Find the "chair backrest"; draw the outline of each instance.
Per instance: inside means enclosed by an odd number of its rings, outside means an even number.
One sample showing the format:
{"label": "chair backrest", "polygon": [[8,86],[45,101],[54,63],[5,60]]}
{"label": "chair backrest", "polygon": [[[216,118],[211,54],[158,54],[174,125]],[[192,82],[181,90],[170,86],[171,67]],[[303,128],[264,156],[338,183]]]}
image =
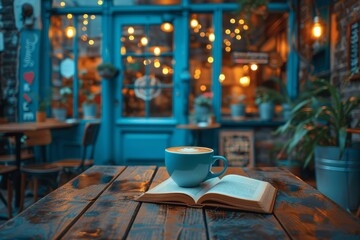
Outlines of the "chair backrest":
{"label": "chair backrest", "polygon": [[82,142],[83,147],[82,162],[82,166],[84,162],[87,157],[87,152],[89,147],[91,147],[91,151],[88,159],[93,159],[94,155],[94,151],[96,142],[100,127],[100,123],[98,122],[91,122],[93,123],[88,123],[85,125],[83,137]]}
{"label": "chair backrest", "polygon": [[42,130],[28,131],[23,134],[27,137],[26,138],[25,141],[26,145],[31,147],[36,146],[42,146],[50,144],[52,140],[51,135],[51,133],[49,129],[44,129]]}

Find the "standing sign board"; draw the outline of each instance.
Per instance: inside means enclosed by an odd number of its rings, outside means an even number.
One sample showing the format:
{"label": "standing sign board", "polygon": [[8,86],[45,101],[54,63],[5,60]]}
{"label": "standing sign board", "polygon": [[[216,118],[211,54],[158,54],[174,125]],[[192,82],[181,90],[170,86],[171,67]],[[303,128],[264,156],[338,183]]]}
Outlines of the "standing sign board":
{"label": "standing sign board", "polygon": [[40,46],[40,30],[32,30],[22,29],[20,37],[20,50],[19,73],[19,122],[28,122],[35,121],[36,111],[38,107],[38,102],[39,98],[38,94],[39,90],[39,60],[40,54],[39,50]]}

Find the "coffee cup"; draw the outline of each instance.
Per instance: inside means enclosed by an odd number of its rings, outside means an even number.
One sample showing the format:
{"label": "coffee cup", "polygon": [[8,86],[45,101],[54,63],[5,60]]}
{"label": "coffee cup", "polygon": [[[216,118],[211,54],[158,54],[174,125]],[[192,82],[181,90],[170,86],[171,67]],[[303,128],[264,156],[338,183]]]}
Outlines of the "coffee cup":
{"label": "coffee cup", "polygon": [[[179,146],[177,147],[170,147],[165,149],[165,164],[167,171],[172,179],[178,186],[183,187],[195,187],[199,185],[203,182],[211,178],[217,177],[221,175],[227,170],[228,163],[225,157],[221,156],[214,156],[214,150],[210,148],[203,147],[189,146]],[[218,160],[224,161],[223,167],[222,171],[215,173],[211,172],[212,165]]]}

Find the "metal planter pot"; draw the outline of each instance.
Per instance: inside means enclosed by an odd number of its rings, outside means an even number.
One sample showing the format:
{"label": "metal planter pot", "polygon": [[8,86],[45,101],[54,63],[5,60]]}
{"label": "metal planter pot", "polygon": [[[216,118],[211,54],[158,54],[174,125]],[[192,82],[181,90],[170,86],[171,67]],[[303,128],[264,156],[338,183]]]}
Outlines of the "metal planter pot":
{"label": "metal planter pot", "polygon": [[344,153],[341,160],[340,157],[340,152],[339,148],[330,146],[326,147],[317,146],[315,149],[315,155],[316,179],[317,189],[325,195],[344,208],[355,211],[360,204],[360,148],[347,148]]}
{"label": "metal planter pot", "polygon": [[264,102],[266,103],[261,103],[259,106],[259,111],[260,119],[266,121],[271,121],[273,119],[275,111],[275,105],[271,102]]}
{"label": "metal planter pot", "polygon": [[239,104],[232,104],[230,105],[231,115],[233,117],[244,117],[245,115],[245,104],[241,104],[241,103]]}

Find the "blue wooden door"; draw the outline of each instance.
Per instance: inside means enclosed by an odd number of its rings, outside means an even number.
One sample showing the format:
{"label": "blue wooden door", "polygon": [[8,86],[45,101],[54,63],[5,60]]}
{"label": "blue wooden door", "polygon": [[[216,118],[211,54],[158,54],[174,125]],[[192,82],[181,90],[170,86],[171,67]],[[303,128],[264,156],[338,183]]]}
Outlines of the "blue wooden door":
{"label": "blue wooden door", "polygon": [[164,23],[164,15],[125,16],[121,15],[115,19],[114,47],[113,58],[117,66],[120,66],[120,72],[116,84],[116,96],[117,102],[114,115],[116,116],[114,137],[115,141],[115,155],[116,163],[129,165],[138,164],[163,164],[164,152],[165,147],[185,144],[183,133],[176,130],[176,126],[186,113],[181,108],[181,103],[187,96],[181,95],[179,71],[185,60],[179,58],[181,49],[175,49],[176,41],[189,41],[185,39],[176,39],[175,29],[179,22],[175,16],[166,16],[172,23]]}

